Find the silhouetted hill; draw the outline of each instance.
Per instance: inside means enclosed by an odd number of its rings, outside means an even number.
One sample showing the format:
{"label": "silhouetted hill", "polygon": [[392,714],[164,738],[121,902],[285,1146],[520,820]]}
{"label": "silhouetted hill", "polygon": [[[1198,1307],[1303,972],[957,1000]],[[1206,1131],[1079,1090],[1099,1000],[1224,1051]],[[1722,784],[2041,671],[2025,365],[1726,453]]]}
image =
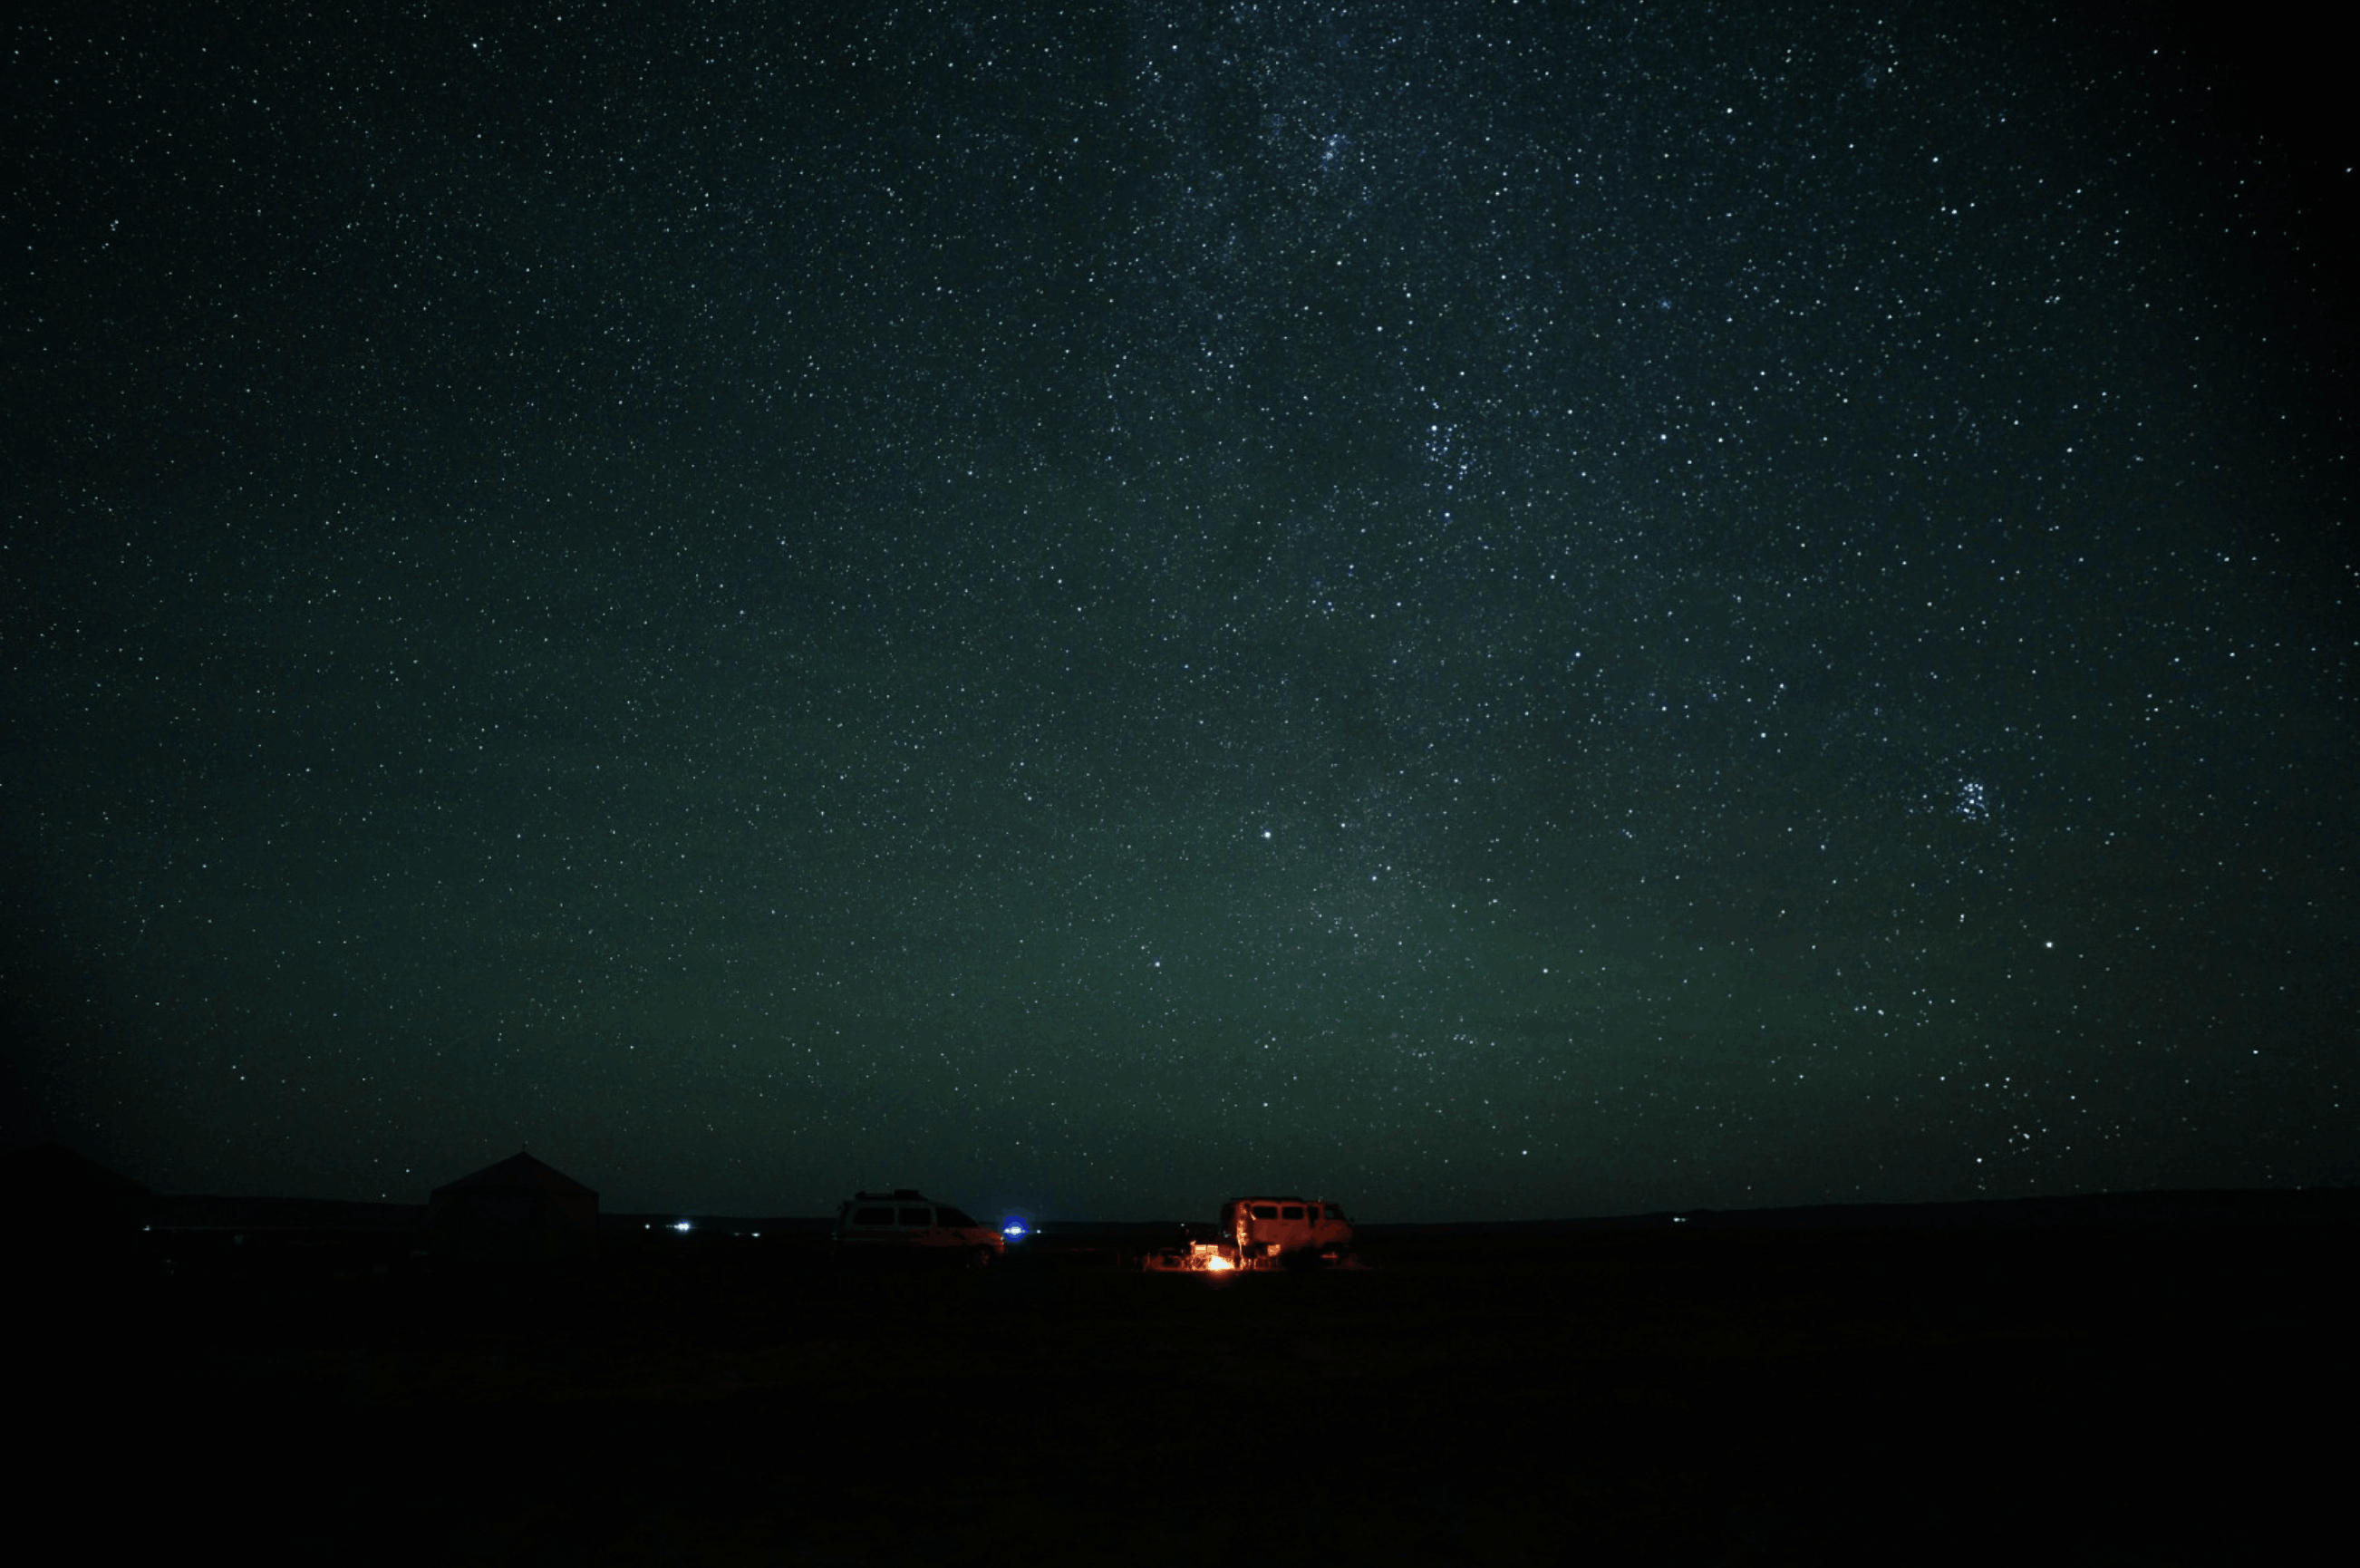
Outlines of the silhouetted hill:
{"label": "silhouetted hill", "polygon": [[416,1229],[425,1212],[423,1204],[402,1204],[302,1198],[175,1195],[154,1199],[149,1222],[156,1230],[382,1230]]}
{"label": "silhouetted hill", "polygon": [[1750,1210],[1693,1210],[1584,1219],[1358,1225],[1363,1237],[1417,1235],[1569,1235],[1588,1233],[1666,1230],[1677,1225],[1707,1230],[2006,1230],[2066,1228],[2288,1227],[2360,1224],[2360,1190],[2315,1187],[2302,1190],[2235,1190],[2105,1193],[1940,1203],[1848,1204]]}

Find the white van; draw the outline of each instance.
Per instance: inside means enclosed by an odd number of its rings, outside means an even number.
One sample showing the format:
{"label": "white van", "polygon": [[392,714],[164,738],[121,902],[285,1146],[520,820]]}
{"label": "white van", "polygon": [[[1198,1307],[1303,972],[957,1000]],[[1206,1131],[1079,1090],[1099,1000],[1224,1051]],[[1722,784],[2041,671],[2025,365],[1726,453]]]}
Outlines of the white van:
{"label": "white van", "polygon": [[832,1238],[838,1255],[880,1255],[904,1252],[975,1267],[987,1267],[1004,1257],[1006,1240],[996,1227],[986,1225],[953,1206],[935,1202],[916,1190],[905,1189],[877,1192],[862,1191],[842,1204]]}
{"label": "white van", "polygon": [[1350,1253],[1355,1234],[1338,1204],[1294,1197],[1234,1199],[1221,1206],[1219,1224],[1223,1238],[1234,1247],[1239,1266],[1250,1267],[1318,1262],[1332,1265],[1342,1262]]}
{"label": "white van", "polygon": [[1234,1199],[1222,1205],[1215,1240],[1198,1235],[1144,1253],[1141,1261],[1148,1272],[1223,1273],[1287,1268],[1361,1267],[1353,1254],[1354,1232],[1339,1206],[1330,1201],[1291,1197]]}

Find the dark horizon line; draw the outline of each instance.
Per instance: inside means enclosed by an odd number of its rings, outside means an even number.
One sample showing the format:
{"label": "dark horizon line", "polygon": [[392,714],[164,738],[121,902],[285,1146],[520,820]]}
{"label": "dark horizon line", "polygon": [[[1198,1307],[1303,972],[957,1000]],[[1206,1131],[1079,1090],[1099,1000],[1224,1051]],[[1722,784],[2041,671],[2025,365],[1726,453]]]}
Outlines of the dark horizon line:
{"label": "dark horizon line", "polygon": [[[2352,1210],[2360,1221],[2360,1188],[2322,1183],[2306,1187],[2129,1190],[2042,1196],[1889,1202],[1862,1201],[1742,1209],[1700,1207],[1606,1215],[1506,1220],[1465,1218],[1436,1221],[1349,1221],[1362,1237],[1417,1238],[1453,1235],[1531,1235],[1665,1229],[1685,1225],[1699,1230],[1810,1230],[2050,1225],[2103,1220],[2160,1225],[2230,1223],[2268,1218],[2300,1218]],[[277,1210],[279,1226],[306,1228],[299,1215],[309,1212],[312,1227],[338,1228],[330,1216],[375,1216],[382,1225],[399,1217],[423,1217],[428,1204],[355,1200],[211,1194],[157,1195],[149,1224],[161,1232],[271,1228],[262,1216]],[[836,1223],[831,1215],[726,1214],[689,1210],[635,1210],[601,1212],[602,1226],[668,1229],[686,1221],[694,1231],[770,1227],[791,1234],[826,1230]],[[1202,1217],[1142,1220],[1027,1220],[1032,1234],[1071,1237],[1175,1229],[1208,1223]],[[178,1209],[186,1216],[175,1222],[167,1212]],[[230,1218],[232,1210],[253,1218]]]}

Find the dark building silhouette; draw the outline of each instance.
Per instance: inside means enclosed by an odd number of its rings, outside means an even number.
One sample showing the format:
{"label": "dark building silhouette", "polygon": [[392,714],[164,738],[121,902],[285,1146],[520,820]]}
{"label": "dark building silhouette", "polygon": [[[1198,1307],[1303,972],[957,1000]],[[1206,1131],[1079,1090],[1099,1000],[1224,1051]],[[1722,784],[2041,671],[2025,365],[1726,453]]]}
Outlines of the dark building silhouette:
{"label": "dark building silhouette", "polygon": [[28,1148],[0,1153],[0,1200],[9,1216],[7,1253],[18,1263],[48,1267],[117,1262],[130,1258],[153,1200],[148,1189],[50,1140]]}
{"label": "dark building silhouette", "polygon": [[595,1249],[598,1223],[598,1197],[593,1190],[523,1152],[432,1191],[424,1226],[429,1255],[446,1261],[478,1263],[549,1262],[586,1255]]}

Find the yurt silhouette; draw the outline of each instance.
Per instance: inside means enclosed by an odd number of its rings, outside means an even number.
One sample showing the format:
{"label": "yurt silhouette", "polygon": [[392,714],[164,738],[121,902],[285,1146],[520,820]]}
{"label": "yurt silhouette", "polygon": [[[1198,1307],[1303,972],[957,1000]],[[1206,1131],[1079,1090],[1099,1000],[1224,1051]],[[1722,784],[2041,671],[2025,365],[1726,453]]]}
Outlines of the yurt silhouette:
{"label": "yurt silhouette", "polygon": [[598,1228],[598,1194],[526,1153],[520,1153],[432,1190],[424,1224],[429,1255],[453,1262],[493,1263],[549,1262],[582,1256],[595,1250]]}
{"label": "yurt silhouette", "polygon": [[148,1189],[51,1140],[33,1147],[0,1153],[0,1190],[13,1214],[7,1253],[13,1257],[59,1263],[90,1263],[128,1257],[150,1207],[151,1196]]}

